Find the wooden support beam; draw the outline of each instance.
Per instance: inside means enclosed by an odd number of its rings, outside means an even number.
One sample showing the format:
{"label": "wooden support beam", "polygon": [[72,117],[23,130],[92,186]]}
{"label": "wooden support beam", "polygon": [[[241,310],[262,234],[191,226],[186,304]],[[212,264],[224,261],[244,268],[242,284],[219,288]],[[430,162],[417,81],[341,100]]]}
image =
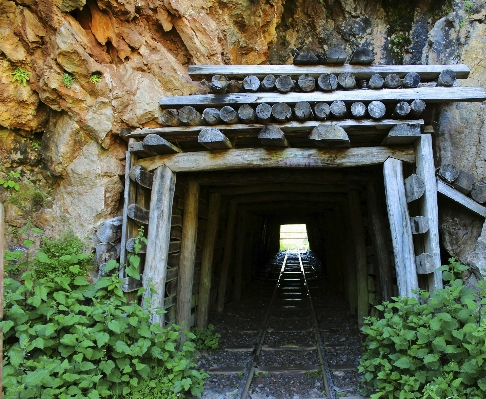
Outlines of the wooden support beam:
{"label": "wooden support beam", "polygon": [[406,145],[415,142],[415,140],[421,136],[420,126],[417,124],[399,124],[392,128],[388,134],[384,139],[382,145]]}
{"label": "wooden support beam", "polygon": [[139,157],[148,157],[157,155],[158,154],[153,151],[148,150],[143,147],[143,142],[139,142],[133,141],[128,144],[128,152],[130,152],[135,155]]}
{"label": "wooden support beam", "polygon": [[364,229],[361,210],[361,205],[358,191],[353,190],[348,193],[349,212],[351,223],[351,228],[354,244],[355,257],[357,277],[357,283],[358,303],[357,305],[358,321],[359,326],[362,327],[364,323],[364,318],[369,315],[368,286],[368,276],[366,252],[365,234]]}
{"label": "wooden support beam", "polygon": [[[401,89],[365,90],[360,90],[325,92],[312,92],[312,99],[316,102],[325,102],[342,101],[351,103],[357,101],[365,102],[378,101],[386,103],[401,101],[423,100],[427,103],[444,103],[464,101],[471,102],[477,101],[482,102],[486,100],[486,91],[479,87],[419,87],[421,88]],[[213,107],[242,104],[257,104],[264,103],[277,104],[282,103],[293,104],[310,99],[308,93],[291,92],[286,94],[272,93],[240,93],[220,95],[209,94],[185,96],[165,97],[160,100],[159,105],[163,108],[185,107],[189,105],[203,107]]]}
{"label": "wooden support beam", "polygon": [[228,213],[225,237],[224,251],[220,274],[217,302],[217,312],[220,313],[224,310],[224,306],[226,297],[226,293],[228,282],[229,267],[232,259],[234,238],[234,232],[236,216],[237,204],[235,201],[230,201]]}
{"label": "wooden support beam", "polygon": [[218,229],[221,203],[221,196],[217,193],[212,193],[209,198],[208,220],[204,240],[201,264],[201,277],[199,291],[199,296],[196,319],[196,326],[200,328],[206,328],[208,323],[209,306],[213,267],[214,248]]}
{"label": "wooden support beam", "polygon": [[[162,166],[155,171],[153,187],[150,204],[150,211],[152,216],[149,222],[147,239],[148,243],[145,261],[145,265],[143,275],[144,299],[149,299],[148,309],[151,314],[150,320],[154,324],[159,324],[164,328],[164,315],[157,314],[157,310],[164,309],[165,286],[167,269],[168,254],[169,250],[172,210],[176,176],[169,168]],[[152,293],[151,287],[156,291]]]}
{"label": "wooden support beam", "polygon": [[348,136],[345,130],[339,126],[335,125],[327,125],[321,124],[314,128],[308,138],[313,141],[318,147],[350,147],[350,141]]}
{"label": "wooden support beam", "polygon": [[386,198],[388,214],[392,239],[399,295],[411,297],[417,296],[411,290],[418,290],[418,282],[416,270],[414,249],[410,223],[410,218],[405,197],[405,192],[402,165],[402,162],[394,158],[390,158],[384,162],[384,177]]}
{"label": "wooden support beam", "polygon": [[346,193],[351,188],[359,189],[359,186],[349,186],[344,183],[339,185],[326,185],[298,183],[271,183],[267,184],[262,184],[246,185],[242,187],[215,187],[210,189],[210,192],[217,192],[222,195],[237,195],[257,193],[278,192],[283,192],[287,191],[295,193]]}
{"label": "wooden support beam", "polygon": [[[128,206],[135,202],[135,192],[132,181],[130,178],[130,171],[132,166],[135,161],[135,155],[128,151],[126,153],[125,178],[123,216],[121,243],[120,260],[120,264],[126,264],[126,243],[128,239],[133,238],[129,235],[130,229],[128,225],[134,223],[131,221],[129,221],[128,214]],[[125,278],[125,273],[124,268],[120,268],[119,278]],[[129,145],[136,140],[131,138],[129,141]]]}
{"label": "wooden support beam", "polygon": [[343,208],[342,206],[346,233],[346,246],[349,250],[346,251],[346,272],[348,280],[347,283],[347,297],[350,308],[351,315],[356,315],[358,306],[357,269],[356,251],[351,250],[354,246],[352,222],[350,212],[350,208],[349,199],[345,201]]}
{"label": "wooden support beam", "polygon": [[152,188],[153,180],[153,173],[148,172],[142,167],[137,165],[130,168],[129,172],[129,176],[131,180],[139,184],[144,187],[151,189]]}
{"label": "wooden support beam", "polygon": [[187,187],[184,198],[184,211],[183,215],[181,249],[180,256],[177,297],[176,323],[187,329],[191,327],[191,307],[192,291],[194,279],[194,272],[196,253],[196,245],[198,222],[199,194],[200,189],[198,182],[191,180],[187,182]]}
{"label": "wooden support beam", "polygon": [[473,212],[481,216],[486,218],[486,208],[448,185],[439,179],[437,179],[437,189],[439,193],[454,201],[468,209]]}
{"label": "wooden support beam", "polygon": [[383,211],[385,205],[381,195],[379,195],[379,190],[376,181],[370,181],[367,185],[367,202],[371,232],[374,249],[374,253],[378,268],[378,274],[380,283],[381,299],[388,302],[393,295],[392,278],[392,264],[389,255],[389,247],[387,237],[389,236]]}
{"label": "wooden support beam", "polygon": [[423,216],[414,216],[416,217],[411,217],[411,224],[412,234],[416,235],[417,234],[423,234],[429,231],[429,222],[427,217]]}
{"label": "wooden support beam", "polygon": [[432,274],[436,271],[434,258],[431,254],[427,253],[423,253],[418,256],[416,256],[416,262],[417,274],[428,275],[428,274]]}
{"label": "wooden support beam", "polygon": [[161,155],[164,154],[169,154],[178,153],[182,151],[180,149],[163,138],[156,134],[149,134],[144,138],[143,143],[143,148],[145,151]]}
{"label": "wooden support beam", "polygon": [[237,221],[238,219],[236,238],[236,247],[234,263],[235,264],[234,271],[234,279],[233,296],[233,300],[240,301],[242,292],[243,260],[245,255],[244,251],[245,247],[245,237],[247,226],[247,220],[248,216],[243,209],[239,209],[237,213]]}
{"label": "wooden support beam", "polygon": [[258,135],[258,139],[260,139],[262,145],[270,147],[288,147],[288,143],[286,138],[282,130],[278,126],[272,125],[267,125],[262,129]]}
{"label": "wooden support beam", "polygon": [[424,195],[425,191],[425,182],[421,177],[416,174],[413,174],[405,179],[405,191],[407,204],[420,198]]}
{"label": "wooden support beam", "polygon": [[347,149],[336,148],[316,149],[305,149],[291,148],[279,150],[255,149],[234,149],[216,153],[204,152],[185,153],[147,158],[138,161],[138,164],[150,171],[164,164],[175,172],[207,171],[241,169],[278,168],[333,168],[376,165],[382,164],[387,158],[392,157],[399,159],[405,162],[414,162],[414,150],[410,147],[355,147]]}
{"label": "wooden support beam", "polygon": [[192,78],[197,80],[208,76],[217,75],[223,75],[228,78],[241,80],[248,75],[254,75],[262,79],[268,74],[279,75],[288,75],[296,79],[303,74],[309,74],[315,78],[324,73],[332,74],[349,73],[353,73],[357,79],[368,79],[374,74],[384,75],[394,73],[398,74],[400,77],[404,77],[407,73],[412,72],[419,74],[422,80],[435,80],[443,70],[448,69],[454,71],[458,79],[466,79],[469,75],[470,70],[466,65],[462,64],[456,65],[380,65],[364,66],[350,65],[328,66],[305,66],[283,65],[189,65],[189,73]]}
{"label": "wooden support beam", "polygon": [[149,210],[145,209],[142,207],[136,204],[130,204],[127,209],[127,216],[131,219],[143,224],[148,224],[149,222],[149,217],[150,213]]}
{"label": "wooden support beam", "polygon": [[210,150],[223,150],[232,148],[230,140],[219,130],[215,128],[203,128],[200,132],[198,136],[198,142]]}

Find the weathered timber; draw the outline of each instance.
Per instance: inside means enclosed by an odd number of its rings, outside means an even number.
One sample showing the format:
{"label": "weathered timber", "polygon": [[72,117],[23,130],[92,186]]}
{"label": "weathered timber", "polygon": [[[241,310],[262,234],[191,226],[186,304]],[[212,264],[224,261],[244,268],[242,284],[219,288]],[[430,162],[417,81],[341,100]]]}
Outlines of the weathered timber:
{"label": "weathered timber", "polygon": [[240,301],[241,299],[242,288],[243,270],[243,260],[245,256],[244,250],[245,248],[245,238],[247,226],[247,222],[248,216],[243,209],[239,209],[237,213],[237,221],[236,243],[234,273],[233,300]]}
{"label": "weathered timber", "polygon": [[452,185],[455,189],[464,194],[467,195],[471,192],[475,179],[474,175],[471,174],[462,170],[459,170],[459,173],[457,179],[456,178],[452,184]]}
{"label": "weathered timber", "polygon": [[470,194],[473,199],[477,202],[481,204],[482,204],[486,202],[486,183],[482,181],[478,181],[474,183]]}
{"label": "weathered timber", "polygon": [[153,180],[153,173],[148,172],[142,167],[137,165],[130,168],[129,175],[130,179],[144,187],[151,189],[152,188]]}
{"label": "weathered timber", "polygon": [[292,110],[288,104],[284,103],[277,103],[272,106],[272,115],[275,120],[279,122],[285,122],[289,121],[292,117]]}
{"label": "weathered timber", "polygon": [[414,72],[418,73],[423,81],[430,80],[436,80],[441,72],[445,69],[452,69],[456,74],[458,79],[465,79],[469,77],[470,69],[466,65],[462,64],[456,65],[380,65],[364,66],[352,65],[330,66],[311,66],[307,67],[288,65],[189,65],[189,73],[193,79],[200,79],[217,74],[222,74],[229,78],[238,79],[242,79],[248,75],[254,75],[260,78],[264,78],[268,74],[272,74],[277,75],[282,74],[289,75],[295,78],[304,73],[310,74],[317,78],[321,73],[330,73],[337,74],[347,72],[354,73],[357,79],[368,79],[374,74],[384,74],[396,73],[402,78],[409,72]]}
{"label": "weathered timber", "polygon": [[356,118],[361,118],[365,116],[367,111],[367,108],[365,104],[361,102],[353,102],[351,106],[351,114]]}
{"label": "weathered timber", "polygon": [[448,183],[452,184],[458,177],[459,175],[459,171],[454,165],[450,164],[443,164],[445,165],[441,165],[437,171],[437,175],[442,179]]}
{"label": "weathered timber", "polygon": [[260,132],[258,136],[261,142],[264,146],[273,147],[288,147],[288,143],[283,132],[278,126],[272,125],[266,125]]}
{"label": "weathered timber", "polygon": [[420,83],[420,76],[418,73],[414,72],[408,72],[403,79],[403,86],[406,88],[417,88]]}
{"label": "weathered timber", "polygon": [[211,84],[210,88],[211,92],[220,94],[224,94],[227,90],[228,84],[228,79],[223,75],[214,75],[211,79]]}
{"label": "weathered timber", "polygon": [[171,221],[171,225],[174,226],[182,226],[182,216],[180,215],[172,215]]}
{"label": "weathered timber", "polygon": [[148,224],[149,220],[149,210],[145,209],[140,206],[136,204],[130,204],[127,209],[127,216],[132,219],[140,223],[144,224]]}
{"label": "weathered timber", "polygon": [[218,292],[216,309],[219,314],[224,310],[228,280],[229,269],[233,253],[234,233],[236,216],[237,206],[236,202],[232,200],[230,203],[228,213],[226,228],[224,250],[222,263],[220,273]]}
{"label": "weathered timber", "polygon": [[370,78],[368,86],[369,86],[370,89],[378,90],[376,89],[382,89],[384,85],[384,78],[379,74],[373,74]]}
{"label": "weathered timber", "polygon": [[182,151],[176,146],[172,144],[160,136],[156,134],[149,134],[144,138],[143,143],[143,148],[147,151],[155,153],[160,155],[165,154],[169,154],[178,153]]}
{"label": "weathered timber", "polygon": [[203,128],[199,134],[198,138],[198,142],[210,150],[215,150],[228,149],[232,148],[231,142],[221,131],[215,128]]}
{"label": "weathered timber", "polygon": [[[368,90],[346,91],[337,91],[330,93],[314,92],[311,99],[316,102],[331,102],[335,100],[340,100],[348,102],[359,101],[367,102],[372,101],[379,101],[388,102],[422,100],[428,103],[445,103],[463,101],[478,101],[482,102],[486,100],[486,93],[485,89],[478,87],[422,87],[414,89],[388,90]],[[169,97],[165,97],[160,100],[159,105],[163,108],[171,108],[191,104],[201,106],[222,106],[230,104],[243,104],[276,103],[283,102],[291,104],[301,101],[309,101],[308,93],[293,92],[288,94],[272,93],[240,93],[221,95],[212,95],[214,94]]]}
{"label": "weathered timber", "polygon": [[241,122],[244,123],[251,123],[255,121],[256,119],[255,111],[251,106],[247,104],[244,104],[239,107],[238,112],[238,116]]}
{"label": "weathered timber", "polygon": [[369,222],[370,224],[375,257],[378,265],[379,273],[378,272],[381,290],[382,300],[386,301],[390,300],[392,293],[392,263],[389,255],[389,247],[387,238],[384,233],[388,231],[382,210],[384,207],[384,200],[377,194],[382,190],[378,190],[376,181],[369,181],[367,184],[367,200],[368,212],[370,216]]}
{"label": "weathered timber", "polygon": [[168,252],[171,253],[175,253],[180,251],[181,246],[181,242],[179,241],[170,241],[169,246]]}
{"label": "weathered timber", "polygon": [[320,74],[317,81],[319,89],[325,91],[333,91],[337,89],[338,84],[338,80],[335,74]]}
{"label": "weathered timber", "polygon": [[170,235],[170,239],[173,240],[181,240],[182,238],[182,227],[180,226],[172,226],[171,228]]}
{"label": "weathered timber", "polygon": [[423,240],[424,252],[429,253],[433,258],[434,272],[428,276],[429,291],[433,291],[442,288],[442,272],[438,270],[441,266],[439,239],[439,225],[437,195],[437,185],[435,179],[435,172],[434,157],[432,145],[432,136],[429,134],[423,134],[415,143],[416,169],[416,174],[422,178],[425,184],[425,193],[419,204],[419,211],[421,215],[427,217],[429,225],[429,231],[422,236]]}
{"label": "weathered timber", "polygon": [[323,125],[322,124],[314,128],[308,138],[313,141],[317,146],[322,147],[350,147],[350,142],[349,137],[344,129],[336,125]]}
{"label": "weathered timber", "polygon": [[176,323],[182,326],[190,327],[191,317],[191,303],[194,274],[195,259],[196,253],[196,243],[198,223],[199,185],[196,181],[190,180],[187,184],[184,201],[183,228],[182,234],[181,247],[177,293]]}
{"label": "weathered timber", "polygon": [[425,110],[426,106],[426,104],[423,100],[419,100],[415,99],[415,101],[414,99],[410,105],[411,107],[411,115],[417,117],[421,115]]}
{"label": "weathered timber", "polygon": [[401,87],[402,83],[402,81],[399,75],[397,74],[390,74],[385,77],[384,86],[387,88],[392,89],[396,89]]}
{"label": "weathered timber", "polygon": [[380,101],[371,101],[368,105],[368,112],[371,117],[375,119],[379,119],[385,116],[386,111],[386,107],[384,103]]}
{"label": "weathered timber", "polygon": [[420,125],[416,124],[406,123],[402,123],[404,124],[399,124],[392,128],[388,134],[384,139],[382,145],[405,145],[410,144],[417,140],[421,135]]}
{"label": "weathered timber", "polygon": [[326,120],[330,113],[330,108],[329,104],[321,102],[316,104],[314,108],[314,112],[315,116],[319,121]]}
{"label": "weathered timber", "polygon": [[226,105],[221,108],[220,113],[220,117],[222,121],[229,124],[233,124],[238,123],[238,114],[233,107]]}
{"label": "weathered timber", "polygon": [[415,257],[410,222],[410,218],[407,205],[405,198],[405,192],[402,168],[402,162],[396,159],[390,158],[384,162],[384,176],[386,200],[394,254],[399,295],[413,297],[417,296],[412,291],[418,289],[418,282],[415,264]]}
{"label": "weathered timber", "polygon": [[309,52],[302,52],[293,57],[293,64],[296,65],[315,65],[319,64],[319,60],[317,56],[316,55]]}
{"label": "weathered timber", "polygon": [[209,107],[211,108],[205,108],[202,114],[204,121],[210,125],[215,125],[221,123],[220,112],[218,109]]}
{"label": "weathered timber", "polygon": [[424,195],[425,189],[425,182],[421,177],[416,174],[413,174],[405,179],[405,192],[407,204],[420,198]]}
{"label": "weathered timber", "polygon": [[337,78],[339,86],[343,89],[346,90],[356,89],[356,81],[354,75],[350,73],[341,73],[343,74],[339,74]]}
{"label": "weathered timber", "polygon": [[242,187],[237,186],[229,187],[224,186],[212,188],[209,192],[216,192],[222,195],[233,195],[250,194],[272,192],[283,192],[308,193],[345,193],[351,189],[358,189],[359,185],[348,184],[336,185],[338,184],[328,185],[310,184],[288,183],[268,183],[264,184],[246,185]]}
{"label": "weathered timber", "polygon": [[424,216],[414,216],[416,217],[411,217],[411,221],[410,219],[411,224],[412,234],[421,234],[426,233],[429,229],[429,225],[428,218]]}
{"label": "weathered timber", "polygon": [[[126,264],[126,256],[127,254],[125,248],[127,240],[133,236],[132,234],[134,229],[132,225],[136,224],[128,218],[128,206],[136,201],[136,188],[129,176],[130,170],[133,166],[136,160],[135,155],[129,151],[127,151],[125,157],[125,180],[123,200],[124,203],[123,208],[123,219],[121,239],[120,264]],[[125,278],[125,269],[120,267],[119,278]],[[129,146],[136,140],[132,138],[129,138]]]}
{"label": "weathered timber", "polygon": [[286,75],[281,75],[276,79],[275,84],[276,89],[281,93],[288,93],[294,89],[294,81],[290,76]]}
{"label": "weathered timber", "polygon": [[139,157],[148,157],[156,155],[156,153],[152,151],[145,149],[143,145],[143,142],[139,142],[133,141],[128,144],[128,152]]}
{"label": "weathered timber", "polygon": [[147,158],[139,160],[138,163],[150,171],[164,164],[175,172],[207,171],[267,168],[286,168],[290,167],[301,168],[317,167],[326,168],[347,167],[371,165],[378,165],[384,162],[387,158],[392,157],[408,162],[414,162],[414,150],[409,147],[353,147],[346,149],[335,148],[323,149],[306,149],[290,148],[282,150],[268,150],[259,148],[251,149],[233,149],[220,153],[216,156],[208,151],[185,153]]}
{"label": "weathered timber", "polygon": [[308,74],[304,74],[299,77],[297,83],[298,87],[304,92],[310,92],[314,90],[315,90],[315,78]]}
{"label": "weathered timber", "polygon": [[331,64],[342,65],[345,63],[347,56],[346,52],[343,49],[339,47],[331,47],[323,54],[318,58],[320,58],[320,62],[324,64]]}
{"label": "weathered timber", "polygon": [[276,77],[272,74],[267,74],[263,79],[261,83],[261,88],[265,91],[271,91],[275,90],[275,85]]}
{"label": "weathered timber", "polygon": [[363,326],[364,320],[369,314],[368,295],[368,277],[365,236],[363,222],[361,211],[361,204],[358,191],[353,190],[348,193],[349,214],[351,222],[351,232],[353,237],[355,256],[357,279],[357,286],[358,302],[357,307],[358,323],[359,327]]}
{"label": "weathered timber", "polygon": [[272,116],[272,106],[266,103],[261,103],[256,107],[256,111],[255,111],[258,121],[262,123],[266,123],[269,122]]}
{"label": "weathered timber", "polygon": [[363,47],[358,47],[353,53],[350,60],[350,64],[353,65],[370,65],[373,63],[374,59],[374,55],[373,51],[367,48]]}
{"label": "weathered timber", "polygon": [[105,220],[97,230],[96,233],[97,238],[99,239],[101,243],[113,243],[118,241],[121,237],[122,233],[122,229],[123,217],[118,215],[117,217]]}
{"label": "weathered timber", "polygon": [[475,213],[481,216],[486,218],[486,208],[448,185],[442,181],[438,179],[437,182],[437,191],[441,194],[456,202],[470,210]]}
{"label": "weathered timber", "polygon": [[415,259],[417,272],[417,274],[427,275],[435,272],[435,266],[434,257],[428,253],[423,253],[415,257]]}
{"label": "weathered timber", "polygon": [[243,89],[242,83],[237,80],[235,80],[233,79],[228,82],[227,92],[232,93],[238,93],[242,91]]}
{"label": "weathered timber", "polygon": [[193,107],[189,105],[186,105],[181,108],[178,113],[180,122],[185,125],[195,126],[196,125],[201,125],[203,122],[201,114]]}
{"label": "weathered timber", "polygon": [[334,100],[330,106],[330,112],[334,117],[339,118],[343,118],[345,117],[347,113],[347,109],[346,105],[343,101],[337,100],[335,102]]}
{"label": "weathered timber", "polygon": [[444,69],[439,75],[437,81],[438,86],[452,87],[454,84],[456,80],[456,73],[454,70],[450,69]]}
{"label": "weathered timber", "polygon": [[[131,253],[135,253],[136,238],[130,238],[126,243],[126,250]],[[140,247],[137,252],[138,253],[142,254],[146,253],[146,250],[147,246],[145,243],[141,242],[139,242]]]}
{"label": "weathered timber", "polygon": [[172,261],[178,265],[174,266],[171,266],[171,267],[167,269],[166,280],[167,282],[172,281],[177,279],[179,274],[179,270],[180,254],[172,254],[168,256],[170,257],[168,258],[175,259]]}
{"label": "weathered timber", "polygon": [[398,103],[395,107],[393,111],[393,115],[397,118],[404,118],[408,116],[411,111],[411,106],[406,102],[403,101]]}
{"label": "weathered timber", "polygon": [[180,125],[180,121],[178,115],[178,111],[175,109],[164,109],[160,115],[160,121],[162,125],[167,126],[178,126]]}
{"label": "weathered timber", "polygon": [[148,242],[143,275],[143,287],[145,288],[144,297],[148,302],[144,302],[148,308],[151,315],[151,322],[154,324],[159,324],[164,328],[164,315],[157,314],[158,309],[164,309],[165,286],[169,245],[169,237],[171,226],[172,207],[175,188],[175,174],[168,168],[162,165],[154,172],[154,181],[150,204],[150,211],[152,216],[149,223],[147,240]]}
{"label": "weathered timber", "polygon": [[246,91],[253,92],[257,92],[260,87],[260,82],[259,78],[253,75],[251,75],[245,77],[242,82],[243,89]]}
{"label": "weathered timber", "polygon": [[221,199],[220,193],[212,193],[209,198],[209,202],[208,221],[205,233],[202,255],[201,266],[201,275],[199,291],[199,298],[196,317],[196,326],[200,328],[206,328],[208,323],[208,319],[210,300],[210,296],[212,276],[214,251],[219,222]]}
{"label": "weathered timber", "polygon": [[307,120],[313,118],[314,114],[313,115],[312,109],[309,103],[305,101],[301,102],[299,102],[295,104],[294,109],[294,114],[296,119],[299,120],[303,120],[301,121]]}

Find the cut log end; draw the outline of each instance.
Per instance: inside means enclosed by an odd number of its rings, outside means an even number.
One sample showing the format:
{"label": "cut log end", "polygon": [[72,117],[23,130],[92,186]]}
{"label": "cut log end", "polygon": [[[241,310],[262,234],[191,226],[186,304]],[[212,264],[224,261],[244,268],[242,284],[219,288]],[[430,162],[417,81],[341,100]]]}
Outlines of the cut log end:
{"label": "cut log end", "polygon": [[402,81],[398,74],[390,74],[385,77],[384,86],[387,88],[393,89],[400,88],[402,84]]}
{"label": "cut log end", "polygon": [[279,127],[272,125],[268,125],[263,128],[260,132],[258,136],[261,142],[264,146],[275,147],[288,147],[288,143],[286,138],[283,132]]}
{"label": "cut log end", "polygon": [[313,116],[312,108],[308,102],[299,102],[295,104],[294,110],[295,118],[298,120],[308,120],[312,118]]}
{"label": "cut log end", "polygon": [[286,75],[281,75],[283,76],[278,77],[275,82],[275,85],[278,91],[282,93],[287,93],[293,90],[294,88],[294,82],[290,76]]}
{"label": "cut log end", "polygon": [[234,109],[233,107],[229,106],[225,106],[221,108],[220,113],[220,117],[223,122],[229,124],[234,124],[238,122],[238,114]]}
{"label": "cut log end", "polygon": [[309,52],[301,52],[294,57],[293,61],[294,65],[315,65],[319,64],[319,60],[317,56]]}
{"label": "cut log end", "polygon": [[347,113],[347,109],[346,105],[343,101],[337,100],[330,105],[330,112],[333,116],[337,118],[341,118],[345,117]]}
{"label": "cut log end", "polygon": [[178,147],[172,144],[163,138],[156,134],[149,134],[144,138],[143,143],[143,148],[148,151],[153,152],[160,155],[165,154],[170,154],[179,153],[182,151]]}
{"label": "cut log end", "polygon": [[345,90],[351,90],[356,88],[356,80],[354,75],[350,73],[343,73],[338,75],[338,82],[339,86]]}
{"label": "cut log end", "polygon": [[372,101],[368,106],[368,112],[370,116],[374,119],[378,119],[383,118],[386,112],[386,106],[380,101]]}
{"label": "cut log end", "polygon": [[330,113],[330,108],[329,104],[320,102],[322,103],[317,103],[314,108],[316,119],[321,120],[326,120],[328,117]]}
{"label": "cut log end", "polygon": [[181,123],[179,119],[178,112],[176,109],[166,109],[161,112],[160,117],[160,121],[162,125],[167,126],[175,127],[180,125]]}
{"label": "cut log end", "polygon": [[383,145],[405,145],[413,143],[416,139],[420,137],[421,135],[420,125],[414,124],[403,123],[393,127],[383,141]]}
{"label": "cut log end", "polygon": [[207,108],[203,111],[202,116],[205,122],[211,125],[219,124],[221,121],[220,115],[220,111],[218,109],[214,108]]}
{"label": "cut log end", "polygon": [[310,92],[314,90],[315,88],[315,78],[308,74],[304,74],[299,77],[299,78],[297,83],[299,88],[304,92]]}
{"label": "cut log end", "polygon": [[244,78],[242,84],[244,90],[250,92],[257,92],[260,87],[260,81],[257,76],[252,75]]}
{"label": "cut log end", "polygon": [[205,128],[201,130],[198,136],[198,142],[210,150],[214,150],[231,149],[232,147],[230,140],[219,130],[214,128]]}
{"label": "cut log end", "polygon": [[425,183],[423,179],[419,176],[415,174],[411,174],[408,178],[405,179],[405,192],[407,204],[420,198],[424,195],[425,191]]}
{"label": "cut log end", "polygon": [[193,107],[191,106],[183,106],[179,111],[179,118],[182,124],[192,126],[201,125],[203,121],[201,114]]}
{"label": "cut log end", "polygon": [[277,103],[272,106],[272,115],[276,121],[281,122],[286,122],[292,119],[292,111],[289,105],[284,103]]}
{"label": "cut log end", "polygon": [[348,136],[345,130],[339,126],[333,124],[329,125],[321,124],[314,128],[308,138],[313,141],[317,146],[322,147],[350,147],[350,141]]}
{"label": "cut log end", "polygon": [[445,164],[441,166],[440,166],[438,170],[437,171],[437,175],[443,180],[449,183],[453,183],[458,177],[459,175],[459,171],[454,165],[450,164]]}
{"label": "cut log end", "polygon": [[321,74],[318,78],[318,86],[320,90],[327,91],[335,91],[338,85],[338,81],[337,77],[333,74]]}
{"label": "cut log end", "polygon": [[366,114],[367,108],[365,104],[361,102],[354,102],[351,106],[351,114],[356,118],[361,118],[365,116]]}
{"label": "cut log end", "polygon": [[269,122],[272,116],[272,108],[269,104],[265,103],[262,103],[257,106],[255,113],[258,120],[258,121],[262,123],[266,123]]}

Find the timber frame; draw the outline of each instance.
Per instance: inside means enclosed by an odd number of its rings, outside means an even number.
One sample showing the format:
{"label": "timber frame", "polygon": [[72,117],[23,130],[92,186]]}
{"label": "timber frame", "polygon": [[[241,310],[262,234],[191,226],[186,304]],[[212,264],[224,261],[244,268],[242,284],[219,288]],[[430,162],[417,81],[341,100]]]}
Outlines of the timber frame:
{"label": "timber frame", "polygon": [[[170,320],[189,325],[206,326],[211,303],[221,312],[228,297],[228,278],[231,263],[235,261],[232,297],[237,300],[241,297],[242,281],[248,273],[243,262],[244,245],[233,248],[234,242],[248,242],[245,226],[251,209],[271,209],[275,202],[326,204],[329,220],[334,221],[342,241],[335,243],[342,249],[343,272],[349,284],[343,289],[360,322],[369,314],[369,293],[367,253],[359,192],[367,196],[367,215],[378,269],[381,299],[386,300],[394,294],[391,269],[395,270],[398,295],[412,296],[423,280],[430,292],[442,286],[438,223],[437,192],[444,194],[486,218],[486,209],[440,181],[436,180],[431,126],[434,104],[459,101],[485,101],[486,91],[475,87],[435,87],[432,82],[445,69],[453,69],[458,79],[468,78],[469,70],[465,65],[441,66],[349,66],[330,67],[316,66],[208,66],[190,66],[189,73],[195,80],[217,74],[238,80],[250,74],[262,78],[269,74],[298,76],[306,73],[316,78],[322,74],[352,73],[361,81],[377,73],[383,75],[395,73],[402,77],[409,72],[419,73],[425,84],[414,88],[370,90],[339,90],[330,92],[250,93],[209,94],[162,98],[160,105],[170,126],[124,132],[120,135],[129,140],[126,164],[121,263],[126,263],[140,224],[148,229],[148,245],[141,252],[142,282],[119,273],[125,279],[124,290],[129,294],[143,285],[153,323],[166,324],[165,316],[155,309],[172,309]],[[342,102],[346,107],[360,101],[372,118],[366,119],[339,117],[325,121],[310,117],[306,120],[282,120],[278,123],[255,119],[252,110],[262,104],[271,105],[274,120],[280,120],[280,113],[303,102],[313,104]],[[223,202],[226,206],[225,237],[218,287],[212,287],[213,262]],[[217,120],[221,106],[236,113],[231,122],[215,122],[208,131],[204,116],[208,108]],[[395,119],[399,104],[417,100],[427,111]],[[218,180],[223,186],[204,191],[208,200],[202,213],[200,194],[205,186]],[[387,241],[382,233],[389,223],[394,260],[387,258]],[[370,167],[383,167],[382,184],[365,171]],[[382,103],[387,115],[375,116],[371,102]],[[178,196],[176,180],[181,172],[186,191]],[[234,110],[241,104],[247,104],[248,120]],[[198,285],[197,311],[190,313],[195,301],[192,289]],[[350,168],[363,169],[363,174],[346,173]],[[199,236],[201,222],[206,231],[202,240]],[[175,236],[180,242],[176,252],[172,240]],[[239,172],[243,180],[237,184],[233,180]],[[301,171],[309,171],[309,182]],[[380,189],[384,192],[385,202],[380,199]],[[308,236],[319,234],[311,228]],[[351,255],[345,248],[355,248]],[[281,110],[273,107],[282,104]],[[246,174],[251,169],[254,176]]]}

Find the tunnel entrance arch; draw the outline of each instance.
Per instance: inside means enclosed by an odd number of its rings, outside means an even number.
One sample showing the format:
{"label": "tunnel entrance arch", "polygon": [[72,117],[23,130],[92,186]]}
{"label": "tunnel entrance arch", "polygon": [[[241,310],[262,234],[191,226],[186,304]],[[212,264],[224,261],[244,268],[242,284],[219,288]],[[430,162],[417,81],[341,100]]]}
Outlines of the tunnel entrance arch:
{"label": "tunnel entrance arch", "polygon": [[[180,324],[205,324],[210,301],[214,301],[218,310],[222,310],[227,296],[230,266],[234,260],[234,240],[242,230],[236,230],[239,206],[251,207],[252,203],[300,202],[307,201],[312,193],[316,202],[338,203],[348,214],[350,243],[354,268],[346,275],[349,301],[354,301],[360,323],[369,311],[369,294],[367,252],[361,206],[360,194],[366,197],[370,216],[368,229],[374,249],[382,294],[388,296],[392,294],[390,268],[384,256],[391,248],[384,235],[388,220],[398,294],[411,296],[419,283],[419,277],[431,291],[441,286],[437,206],[437,187],[430,130],[430,116],[411,120],[386,119],[285,122],[275,125],[253,123],[220,125],[209,128],[201,127],[201,110],[212,106],[227,107],[244,104],[297,104],[305,100],[315,103],[337,101],[345,103],[383,101],[388,103],[418,100],[425,102],[484,100],[485,94],[457,87],[447,89],[401,89],[378,91],[344,91],[328,93],[251,94],[204,95],[161,99],[161,106],[171,110],[179,108],[193,114],[188,126],[175,126],[157,129],[143,129],[131,133],[127,161],[123,234],[121,261],[125,261],[127,252],[132,248],[138,225],[146,224],[148,232],[142,281],[125,276],[125,291],[130,292],[143,285],[146,289],[144,296],[151,302],[152,322],[164,324],[164,315],[157,315],[156,308],[176,308],[175,314],[170,318]],[[201,205],[201,187],[224,184],[220,173],[242,174],[239,185],[255,192],[227,194],[230,187],[208,190],[204,242],[197,242]],[[229,196],[222,260],[216,294],[211,299],[212,264],[220,215],[221,200],[224,195]],[[437,75],[444,66],[409,66],[400,66],[402,75],[415,69],[425,76]],[[384,68],[343,66],[343,70],[364,78]],[[234,264],[234,296],[241,292],[241,264]],[[363,178],[356,170],[373,168],[381,173]],[[176,180],[184,183],[183,192],[175,204]],[[171,237],[180,238],[178,255],[174,258]],[[294,189],[312,175],[303,194]],[[316,181],[320,178],[327,190],[316,191]],[[195,266],[200,260],[200,274],[196,284]],[[309,74],[329,72],[325,66]],[[307,72],[301,68],[295,67],[294,75]],[[198,283],[198,296],[194,299],[193,290]],[[175,215],[172,210],[181,208],[185,211]],[[387,200],[380,205],[379,197],[384,195]],[[265,68],[259,66],[258,75],[265,73]],[[272,193],[270,184],[280,185]],[[379,217],[386,210],[387,219]],[[198,256],[198,244],[202,251]],[[197,312],[193,312],[196,300]]]}

